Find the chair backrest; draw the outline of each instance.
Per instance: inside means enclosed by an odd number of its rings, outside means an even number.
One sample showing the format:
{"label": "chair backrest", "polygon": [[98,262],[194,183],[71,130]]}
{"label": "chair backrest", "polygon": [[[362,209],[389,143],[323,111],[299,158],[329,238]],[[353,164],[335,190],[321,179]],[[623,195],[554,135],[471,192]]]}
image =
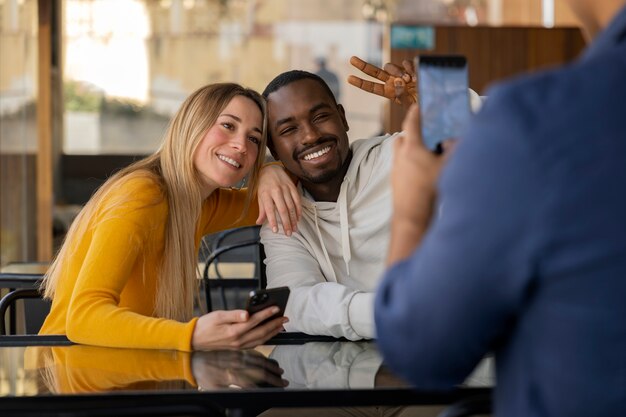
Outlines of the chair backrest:
{"label": "chair backrest", "polygon": [[[209,250],[205,252],[202,274],[207,310],[212,312],[213,306],[211,294],[211,289],[218,289],[224,310],[228,308],[227,298],[225,294],[225,288],[240,289],[265,288],[266,284],[265,266],[264,262],[265,254],[259,236],[260,226],[248,226],[240,228],[230,229],[209,237],[208,242]],[[249,265],[253,265],[253,272],[249,272]],[[228,268],[230,273],[226,274]]]}
{"label": "chair backrest", "polygon": [[[50,309],[50,302],[42,300],[40,290],[27,288],[22,288],[9,291],[0,301],[0,335],[7,335],[6,321],[9,321],[11,333],[16,333],[15,329],[16,325],[15,320],[17,308],[17,301],[22,299],[23,303],[24,334],[37,334],[42,324]],[[8,318],[7,311],[13,312]]]}

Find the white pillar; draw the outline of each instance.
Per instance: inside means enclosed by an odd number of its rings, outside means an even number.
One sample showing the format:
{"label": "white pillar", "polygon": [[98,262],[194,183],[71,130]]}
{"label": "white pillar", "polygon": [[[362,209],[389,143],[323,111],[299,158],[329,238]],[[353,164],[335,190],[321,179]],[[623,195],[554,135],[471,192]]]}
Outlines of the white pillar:
{"label": "white pillar", "polygon": [[543,26],[549,28],[554,27],[555,21],[555,7],[554,0],[542,0],[542,20]]}

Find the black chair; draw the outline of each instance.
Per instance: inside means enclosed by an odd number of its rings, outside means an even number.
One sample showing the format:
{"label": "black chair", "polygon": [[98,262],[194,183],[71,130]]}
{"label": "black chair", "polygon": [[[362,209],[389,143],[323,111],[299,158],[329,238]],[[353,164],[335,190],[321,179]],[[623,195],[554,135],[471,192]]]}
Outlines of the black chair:
{"label": "black chair", "polygon": [[[225,292],[225,288],[266,288],[266,277],[264,261],[265,255],[259,236],[260,226],[247,226],[227,230],[213,236],[208,255],[205,260],[202,275],[207,309],[208,313],[213,310],[213,304],[211,298],[211,288],[219,289],[221,301],[224,309],[228,308]],[[220,270],[220,265],[228,262],[251,262],[255,265],[253,277],[225,278]],[[212,264],[214,268],[215,279],[209,279],[209,271]]]}
{"label": "black chair", "polygon": [[[8,292],[0,301],[0,335],[7,335],[5,323],[7,310],[10,308],[15,312],[17,300],[24,300],[25,303],[24,308],[26,311],[25,318],[25,328],[26,334],[36,334],[41,326],[49,310],[49,302],[41,300],[41,294],[38,289],[26,288],[20,288]],[[37,299],[37,304],[26,304],[28,299]]]}
{"label": "black chair", "polygon": [[[39,298],[39,296],[34,296],[30,297],[26,296],[27,292],[19,292],[12,294],[14,291],[23,289],[34,290],[39,288],[45,272],[49,266],[49,262],[12,262],[0,268],[0,289],[7,290],[11,295],[2,305],[4,306],[1,312],[0,317],[2,327],[0,327],[0,334],[7,334],[7,328],[5,324],[5,312],[9,312],[8,334],[17,334],[17,310],[15,307],[15,301],[22,298]],[[42,323],[49,311],[49,303],[39,300],[28,299],[21,301],[24,305],[24,310],[27,314],[24,316],[26,327],[25,329],[27,334],[32,334],[37,333]]]}

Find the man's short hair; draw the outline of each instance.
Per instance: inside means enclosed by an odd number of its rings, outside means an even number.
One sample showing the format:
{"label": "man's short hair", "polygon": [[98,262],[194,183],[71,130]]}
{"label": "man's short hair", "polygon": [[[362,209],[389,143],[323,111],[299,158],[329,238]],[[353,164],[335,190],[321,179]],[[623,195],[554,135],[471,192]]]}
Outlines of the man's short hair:
{"label": "man's short hair", "polygon": [[298,70],[292,70],[280,74],[271,81],[264,90],[262,94],[266,99],[270,94],[291,83],[304,79],[311,79],[319,83],[333,100],[337,104],[336,98],[327,84],[320,76],[306,71]]}

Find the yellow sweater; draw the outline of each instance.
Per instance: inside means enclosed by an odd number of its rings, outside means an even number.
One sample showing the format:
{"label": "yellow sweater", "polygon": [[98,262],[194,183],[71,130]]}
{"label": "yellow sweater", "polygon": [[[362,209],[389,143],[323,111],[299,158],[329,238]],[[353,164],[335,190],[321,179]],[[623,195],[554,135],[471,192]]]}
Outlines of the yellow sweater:
{"label": "yellow sweater", "polygon": [[[62,271],[50,312],[41,329],[39,334],[64,334],[75,343],[113,347],[191,350],[191,339],[197,317],[186,323],[153,316],[157,286],[157,272],[164,250],[164,235],[168,214],[168,202],[152,179],[134,178],[117,187],[102,203],[93,217],[85,234],[69,243],[70,253]],[[195,238],[196,249],[198,249],[202,236],[229,228],[254,224],[258,211],[257,204],[252,204],[246,218],[237,221],[243,211],[246,194],[245,190],[218,189],[205,200]],[[121,196],[134,196],[121,204],[110,204]]]}

